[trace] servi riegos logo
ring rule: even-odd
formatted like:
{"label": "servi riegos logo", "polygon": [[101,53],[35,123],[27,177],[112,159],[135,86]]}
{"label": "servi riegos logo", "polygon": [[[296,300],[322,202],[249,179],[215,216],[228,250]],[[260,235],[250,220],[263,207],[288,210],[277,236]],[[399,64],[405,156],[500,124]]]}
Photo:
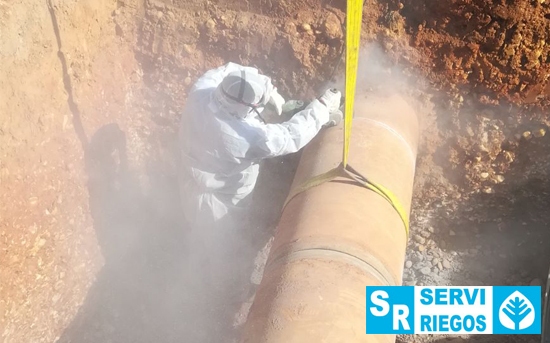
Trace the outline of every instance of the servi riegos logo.
{"label": "servi riegos logo", "polygon": [[395,286],[379,287],[367,286],[366,291],[366,334],[540,334],[541,328],[541,288],[537,286],[527,286],[455,287],[427,287]]}

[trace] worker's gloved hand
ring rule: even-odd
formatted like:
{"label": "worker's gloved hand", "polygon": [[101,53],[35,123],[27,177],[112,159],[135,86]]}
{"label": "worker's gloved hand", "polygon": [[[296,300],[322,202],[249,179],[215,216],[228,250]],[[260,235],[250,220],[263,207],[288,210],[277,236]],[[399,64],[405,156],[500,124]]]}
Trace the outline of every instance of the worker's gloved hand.
{"label": "worker's gloved hand", "polygon": [[278,93],[277,89],[274,89],[271,94],[268,103],[275,111],[277,115],[281,115],[283,111],[283,106],[286,102],[284,98]]}
{"label": "worker's gloved hand", "polygon": [[319,101],[325,105],[328,109],[331,114],[339,110],[341,99],[341,92],[334,88],[333,89],[329,89],[325,91],[325,92],[319,99]]}
{"label": "worker's gloved hand", "polygon": [[340,110],[338,110],[330,113],[329,114],[329,119],[328,123],[323,126],[327,127],[338,126],[343,119],[343,112]]}

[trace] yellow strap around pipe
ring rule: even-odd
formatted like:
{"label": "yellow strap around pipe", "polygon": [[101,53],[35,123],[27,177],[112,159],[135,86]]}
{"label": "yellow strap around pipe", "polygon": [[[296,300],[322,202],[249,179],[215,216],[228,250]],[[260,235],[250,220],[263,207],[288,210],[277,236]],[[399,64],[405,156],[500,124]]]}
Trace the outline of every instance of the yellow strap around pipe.
{"label": "yellow strap around pipe", "polygon": [[344,142],[342,162],[339,166],[333,169],[309,179],[303,184],[292,191],[287,198],[283,208],[297,195],[311,188],[315,187],[324,183],[333,181],[339,177],[353,180],[360,185],[373,191],[388,201],[396,211],[403,222],[405,228],[407,239],[409,234],[409,219],[406,211],[400,203],[396,196],[388,189],[376,183],[369,180],[360,174],[348,165],[348,160],[355,95],[357,80],[357,71],[359,54],[363,4],[363,0],[347,0],[346,39],[345,107],[344,118]]}
{"label": "yellow strap around pipe", "polygon": [[349,166],[344,166],[342,162],[340,165],[326,172],[311,178],[298,187],[293,189],[287,198],[283,207],[283,210],[289,202],[297,195],[321,184],[334,181],[340,178],[351,180],[364,187],[376,193],[389,202],[391,206],[395,209],[403,223],[405,228],[407,239],[409,235],[409,219],[406,211],[397,198],[390,190],[376,183],[369,180]]}

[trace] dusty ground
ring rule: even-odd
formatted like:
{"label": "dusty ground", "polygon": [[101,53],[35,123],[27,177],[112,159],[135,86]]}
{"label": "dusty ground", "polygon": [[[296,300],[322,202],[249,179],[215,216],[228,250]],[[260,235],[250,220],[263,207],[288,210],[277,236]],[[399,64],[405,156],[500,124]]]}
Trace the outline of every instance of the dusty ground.
{"label": "dusty ground", "polygon": [[[229,61],[256,66],[272,76],[285,97],[308,99],[320,91],[333,74],[342,50],[345,1],[151,1],[53,1],[52,6],[27,0],[13,4],[0,0],[0,65],[9,66],[0,70],[0,191],[0,332],[4,342],[184,342],[196,326],[184,319],[186,278],[181,273],[186,256],[175,184],[174,142],[179,113],[192,82],[206,70]],[[423,132],[419,155],[413,216],[413,230],[404,278],[407,284],[536,284],[543,280],[550,260],[548,198],[549,141],[546,108],[548,104],[550,5],[543,1],[486,1],[450,0],[434,2],[366,0],[363,24],[364,42],[377,42],[364,50],[359,82],[367,89],[390,87],[413,99],[422,119]],[[266,241],[289,185],[298,156],[268,162],[264,170],[257,219]],[[462,338],[457,341],[530,342],[536,337]],[[447,341],[442,337],[402,337],[403,342]]]}

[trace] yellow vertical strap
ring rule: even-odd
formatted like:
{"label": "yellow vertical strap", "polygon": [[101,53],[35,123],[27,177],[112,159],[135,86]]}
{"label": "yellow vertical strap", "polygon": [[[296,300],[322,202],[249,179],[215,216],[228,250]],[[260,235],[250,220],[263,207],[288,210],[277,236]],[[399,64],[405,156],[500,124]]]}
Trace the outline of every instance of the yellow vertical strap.
{"label": "yellow vertical strap", "polygon": [[301,186],[297,187],[290,193],[285,202],[283,209],[295,196],[312,188],[327,182],[331,182],[340,177],[350,179],[355,181],[360,185],[373,191],[388,201],[397,212],[404,224],[407,237],[409,233],[409,221],[407,212],[400,203],[397,197],[388,189],[376,183],[372,182],[354,170],[348,163],[348,157],[356,87],[362,17],[363,0],[347,0],[346,39],[346,61],[345,108],[344,131],[344,143],[342,163],[339,166],[305,181]]}
{"label": "yellow vertical strap", "polygon": [[349,145],[350,141],[352,120],[357,77],[357,71],[360,43],[361,25],[363,4],[363,0],[347,0],[347,7],[346,30],[346,48],[345,103],[344,136],[343,162],[344,168],[348,163]]}

